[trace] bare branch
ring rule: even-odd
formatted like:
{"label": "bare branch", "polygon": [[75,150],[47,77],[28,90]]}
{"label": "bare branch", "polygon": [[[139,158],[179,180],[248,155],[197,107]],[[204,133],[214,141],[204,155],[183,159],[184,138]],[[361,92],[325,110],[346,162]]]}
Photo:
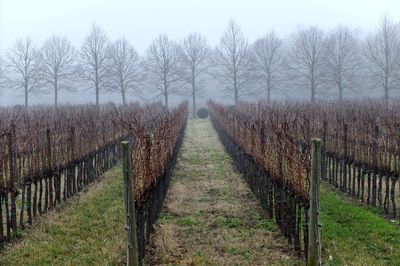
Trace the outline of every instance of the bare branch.
{"label": "bare branch", "polygon": [[373,77],[379,81],[378,86],[384,89],[384,97],[386,104],[388,104],[391,91],[395,88],[399,81],[400,67],[400,46],[399,25],[391,20],[388,16],[384,16],[381,20],[379,26],[378,26],[374,35],[370,36],[366,43],[366,46],[364,52],[365,57],[371,65],[370,70]]}
{"label": "bare branch", "polygon": [[315,96],[320,90],[324,75],[325,62],[324,58],[326,54],[326,42],[324,36],[323,31],[316,26],[312,26],[305,29],[301,29],[296,35],[293,46],[290,53],[290,57],[289,68],[294,77],[295,82],[300,86],[305,86],[309,88],[311,95],[311,103],[315,103]]}
{"label": "bare branch", "polygon": [[211,65],[209,61],[210,57],[210,50],[207,44],[206,39],[197,33],[192,33],[185,38],[182,43],[181,56],[182,63],[183,67],[182,76],[185,82],[190,85],[192,98],[193,110],[193,116],[196,117],[196,98],[201,89],[204,88],[200,75],[204,74],[208,69]]}
{"label": "bare branch", "polygon": [[71,90],[72,79],[75,72],[74,65],[75,51],[68,40],[66,38],[62,38],[58,36],[53,36],[46,40],[41,49],[41,54],[40,52],[41,60],[40,69],[41,79],[45,82],[44,86],[49,86],[53,90],[54,94],[54,101],[56,108],[58,103],[58,96],[59,90]]}
{"label": "bare branch", "polygon": [[176,94],[179,92],[180,86],[172,86],[182,81],[181,72],[182,74],[182,68],[180,64],[180,48],[178,44],[168,38],[165,34],[162,34],[152,42],[146,53],[143,63],[147,81],[152,89],[160,93],[160,95],[164,96],[164,102],[166,107],[168,108],[168,96],[172,94]]}
{"label": "bare branch", "polygon": [[256,79],[261,81],[263,89],[267,94],[267,101],[270,103],[271,91],[278,88],[283,78],[282,76],[284,68],[283,66],[284,60],[282,49],[282,40],[278,37],[274,31],[272,31],[260,39],[256,40],[252,47],[251,51],[252,61],[254,65],[253,73]]}
{"label": "bare branch", "polygon": [[7,85],[14,89],[19,90],[23,90],[25,97],[25,106],[28,106],[28,97],[30,93],[38,89],[39,75],[39,69],[40,59],[39,54],[37,49],[30,38],[23,39],[18,39],[8,53],[6,65],[8,73],[7,78]]}
{"label": "bare branch", "polygon": [[218,67],[216,76],[220,81],[221,85],[225,87],[226,91],[234,94],[235,105],[237,104],[240,96],[246,95],[250,93],[249,89],[250,77],[249,50],[247,41],[245,38],[241,29],[233,19],[228,23],[228,27],[221,39],[218,47],[216,50],[215,60]]}
{"label": "bare branch", "polygon": [[116,41],[112,44],[110,56],[111,56],[110,69],[110,73],[111,73],[109,81],[111,90],[121,92],[122,100],[123,104],[126,105],[126,94],[130,91],[134,93],[138,90],[138,84],[141,80],[140,58],[138,54],[132,45],[124,38],[123,38]]}
{"label": "bare branch", "polygon": [[81,65],[80,67],[82,78],[93,85],[95,89],[96,99],[96,105],[100,104],[99,103],[99,94],[101,89],[106,86],[106,82],[109,75],[108,62],[110,55],[110,43],[108,38],[105,32],[101,28],[94,24],[93,25],[91,31],[84,41],[81,48]]}
{"label": "bare branch", "polygon": [[340,25],[335,31],[330,34],[327,41],[327,54],[326,58],[327,76],[327,80],[337,88],[339,96],[339,100],[342,101],[344,91],[353,89],[361,65],[360,58],[359,47],[356,39],[349,28]]}

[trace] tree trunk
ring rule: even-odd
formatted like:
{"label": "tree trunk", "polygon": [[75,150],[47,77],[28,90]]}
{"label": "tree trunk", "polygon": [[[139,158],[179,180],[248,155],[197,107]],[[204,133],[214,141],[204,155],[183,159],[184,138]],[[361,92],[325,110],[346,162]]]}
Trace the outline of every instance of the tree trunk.
{"label": "tree trunk", "polygon": [[58,101],[58,86],[57,77],[55,77],[54,91],[55,93],[55,106],[57,109]]}
{"label": "tree trunk", "polygon": [[196,107],[196,99],[195,92],[193,92],[193,118],[197,118]]}
{"label": "tree trunk", "polygon": [[28,107],[28,90],[26,86],[25,89],[25,107]]}
{"label": "tree trunk", "polygon": [[168,95],[167,91],[164,91],[164,100],[165,106],[168,110]]}
{"label": "tree trunk", "polygon": [[387,85],[385,87],[385,105],[388,106],[389,102],[389,89]]}
{"label": "tree trunk", "polygon": [[235,105],[236,107],[237,105],[239,100],[238,97],[239,99],[238,93],[237,78],[237,69],[234,69],[234,73],[233,73],[234,75],[233,80],[234,86],[233,90],[234,89]]}
{"label": "tree trunk", "polygon": [[235,100],[235,106],[238,105],[238,100],[239,102],[238,96],[238,92],[236,88],[235,89],[234,93],[235,95],[234,94]]}
{"label": "tree trunk", "polygon": [[29,93],[25,92],[25,107],[28,107],[28,94]]}
{"label": "tree trunk", "polygon": [[338,78],[338,84],[337,82],[339,93],[339,102],[342,102],[343,100],[343,86],[342,73],[341,69],[339,69]]}
{"label": "tree trunk", "polygon": [[197,117],[196,110],[196,82],[194,77],[192,80],[192,88],[193,104],[193,118],[196,118]]}
{"label": "tree trunk", "polygon": [[96,88],[96,106],[99,106],[99,90],[100,89]]}
{"label": "tree trunk", "polygon": [[314,104],[315,102],[315,89],[313,85],[311,88],[311,103]]}
{"label": "tree trunk", "polygon": [[98,74],[99,69],[96,61],[95,70],[95,85],[96,101],[96,106],[99,106],[99,91],[100,87],[99,82],[99,72]]}
{"label": "tree trunk", "polygon": [[165,106],[168,110],[168,94],[165,94],[164,97],[165,102]]}
{"label": "tree trunk", "polygon": [[385,70],[385,74],[384,87],[384,97],[385,105],[388,106],[389,100],[389,75],[388,70]]}
{"label": "tree trunk", "polygon": [[270,99],[271,89],[270,81],[268,78],[267,85],[267,103],[269,104],[270,103]]}
{"label": "tree trunk", "polygon": [[168,88],[166,75],[164,74],[164,99],[165,106],[168,110]]}
{"label": "tree trunk", "polygon": [[315,67],[313,64],[311,68],[311,74],[310,72],[311,76],[311,103],[314,104],[315,102],[315,80],[314,75]]}
{"label": "tree trunk", "polygon": [[121,90],[122,95],[122,99],[123,105],[126,105],[126,93],[124,89]]}
{"label": "tree trunk", "polygon": [[58,93],[56,88],[55,90],[55,106],[57,109],[58,101],[58,94],[57,96]]}

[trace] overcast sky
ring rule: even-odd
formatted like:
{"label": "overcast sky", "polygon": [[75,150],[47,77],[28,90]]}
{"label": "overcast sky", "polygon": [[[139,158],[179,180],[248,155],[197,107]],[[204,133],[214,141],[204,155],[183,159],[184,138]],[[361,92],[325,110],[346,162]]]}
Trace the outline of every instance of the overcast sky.
{"label": "overcast sky", "polygon": [[[339,24],[345,24],[367,32],[373,29],[376,25],[380,16],[386,12],[396,21],[400,20],[400,0],[267,0],[129,0],[0,0],[0,54],[4,54],[17,38],[29,36],[39,45],[51,35],[55,34],[68,37],[72,44],[79,48],[83,39],[88,32],[93,22],[99,25],[114,39],[124,36],[128,38],[142,55],[150,43],[159,33],[165,33],[179,41],[190,32],[196,31],[204,34],[212,46],[216,45],[225,29],[230,18],[235,18],[251,42],[273,28],[283,37],[293,32],[297,27],[317,24],[325,29],[330,29]],[[5,99],[7,103],[11,103],[9,99]]]}
{"label": "overcast sky", "polygon": [[160,33],[166,33],[175,39],[180,39],[190,32],[197,31],[204,34],[212,44],[216,44],[224,30],[230,18],[235,18],[251,41],[273,28],[282,35],[290,33],[300,25],[306,25],[317,24],[324,28],[331,28],[339,24],[345,24],[368,30],[373,28],[382,14],[388,12],[391,17],[397,21],[400,17],[400,0],[268,0],[140,0],[0,0],[0,50],[4,52],[19,37],[30,36],[39,43],[52,34],[67,36],[75,46],[79,46],[82,40],[89,30],[92,23],[95,22],[105,29],[112,39],[122,36],[127,37],[140,52],[144,51],[149,43]]}

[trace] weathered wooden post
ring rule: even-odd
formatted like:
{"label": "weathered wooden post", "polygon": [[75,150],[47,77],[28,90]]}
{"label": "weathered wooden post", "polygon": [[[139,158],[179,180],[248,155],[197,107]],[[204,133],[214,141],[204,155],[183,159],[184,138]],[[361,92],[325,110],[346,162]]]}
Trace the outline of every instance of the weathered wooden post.
{"label": "weathered wooden post", "polygon": [[312,140],[311,182],[310,185],[310,191],[309,193],[310,197],[309,220],[309,233],[308,237],[309,241],[308,246],[308,258],[307,265],[312,266],[321,265],[321,247],[320,238],[319,215],[319,184],[321,176],[321,140],[316,138]]}
{"label": "weathered wooden post", "polygon": [[343,149],[342,168],[342,176],[343,174],[342,180],[341,189],[344,193],[345,192],[349,189],[347,186],[347,171],[348,153],[348,126],[345,122],[343,129],[344,133],[343,140]]}
{"label": "weathered wooden post", "polygon": [[139,265],[138,250],[137,232],[136,223],[135,206],[134,197],[134,191],[132,187],[131,157],[130,147],[129,141],[121,141],[122,153],[122,159],[123,167],[125,204],[126,222],[125,229],[127,233],[127,266],[135,266]]}
{"label": "weathered wooden post", "polygon": [[378,125],[376,125],[374,120],[373,125],[374,125],[373,130],[374,128],[373,136],[373,140],[372,159],[373,168],[372,175],[372,204],[375,208],[377,205],[377,181],[378,155],[377,157],[378,149],[379,133],[379,129]]}
{"label": "weathered wooden post", "polygon": [[[46,166],[49,173],[52,172],[53,168],[52,170],[52,148],[51,131],[48,127],[46,130],[46,158]],[[53,176],[49,176],[48,178],[49,186],[49,206],[51,210],[53,207],[53,187],[52,182]]]}
{"label": "weathered wooden post", "polygon": [[327,180],[327,172],[328,170],[326,162],[327,162],[326,151],[326,142],[327,136],[326,138],[327,130],[327,122],[325,119],[323,122],[322,145],[322,152],[321,150],[322,155],[321,162],[322,160],[321,177],[323,180]]}
{"label": "weathered wooden post", "polygon": [[9,190],[11,193],[11,226],[14,233],[17,229],[17,218],[16,211],[17,213],[16,202],[16,190],[15,186],[18,182],[18,178],[16,166],[17,166],[16,161],[16,129],[14,124],[11,125],[11,130],[8,135],[8,155],[9,163],[8,161],[9,167],[9,182],[8,186]]}

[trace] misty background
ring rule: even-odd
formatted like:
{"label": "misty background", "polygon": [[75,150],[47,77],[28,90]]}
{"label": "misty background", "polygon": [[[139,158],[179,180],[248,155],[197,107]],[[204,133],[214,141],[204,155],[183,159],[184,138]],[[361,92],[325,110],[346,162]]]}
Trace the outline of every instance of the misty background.
{"label": "misty background", "polygon": [[[17,39],[29,37],[38,49],[49,37],[56,35],[67,38],[75,49],[79,51],[85,38],[89,33],[94,22],[106,33],[111,41],[124,37],[133,45],[140,57],[144,57],[151,42],[161,34],[166,34],[170,39],[179,43],[191,33],[196,32],[203,36],[213,51],[218,45],[232,18],[240,28],[249,45],[272,30],[282,39],[282,49],[284,54],[289,53],[296,38],[296,33],[308,27],[317,25],[326,35],[335,30],[338,25],[347,25],[356,38],[362,42],[375,32],[381,18],[384,14],[397,23],[400,17],[400,3],[396,1],[367,1],[357,0],[347,1],[339,0],[335,1],[315,0],[297,1],[293,0],[267,1],[257,0],[247,1],[221,0],[217,1],[207,0],[174,0],[164,1],[160,0],[132,1],[119,0],[115,1],[97,0],[0,0],[0,56],[6,60],[7,54]],[[224,85],[212,73],[203,75],[204,85],[198,101],[200,106],[209,98],[225,102],[234,102],[232,95],[224,91]],[[59,103],[95,103],[94,91],[86,86],[74,84],[74,92],[59,91]],[[297,84],[283,84],[283,88],[272,92],[272,99],[277,100],[285,98],[309,100],[311,94],[303,85]],[[372,77],[365,75],[353,90],[345,92],[346,97],[382,97],[384,93],[375,86],[370,86]],[[24,94],[22,90],[10,89],[4,81],[0,93],[0,105],[24,104]],[[164,100],[157,93],[149,89],[147,84],[142,84],[137,93],[127,95],[127,101],[145,101]],[[29,95],[29,104],[53,104],[54,97],[50,91],[39,91]],[[120,93],[103,90],[100,94],[100,102],[122,102]],[[184,99],[191,99],[189,86],[186,91],[170,97],[170,103],[174,104]],[[337,92],[329,89],[316,97],[337,99]],[[265,94],[259,89],[243,98],[266,98]]]}

